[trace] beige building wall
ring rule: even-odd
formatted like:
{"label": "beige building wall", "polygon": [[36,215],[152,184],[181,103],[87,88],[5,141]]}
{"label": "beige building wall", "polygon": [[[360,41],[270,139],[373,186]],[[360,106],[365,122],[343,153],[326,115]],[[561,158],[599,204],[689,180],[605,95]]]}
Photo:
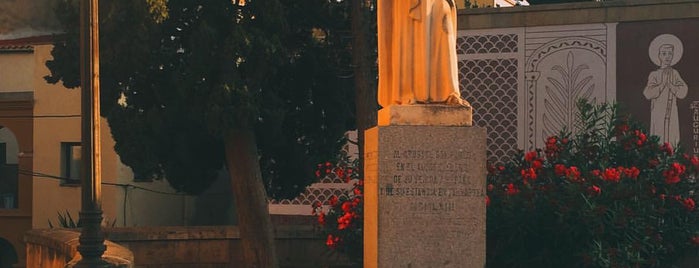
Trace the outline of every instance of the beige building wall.
{"label": "beige building wall", "polygon": [[3,59],[0,63],[0,92],[27,92],[32,91],[33,84],[31,75],[16,75],[19,74],[28,74],[33,73],[34,65],[33,55],[30,53],[8,53],[3,55]]}
{"label": "beige building wall", "polygon": [[[80,187],[63,185],[60,179],[49,177],[61,175],[61,142],[81,142],[80,89],[66,89],[60,84],[49,84],[42,78],[50,72],[45,65],[45,61],[50,58],[51,45],[35,45],[34,49],[33,74],[32,79],[35,101],[34,111],[35,115],[34,126],[34,172],[41,173],[34,177],[33,194],[33,215],[32,224],[33,228],[47,228],[49,219],[56,226],[58,213],[68,211],[77,221],[81,197]],[[114,150],[114,142],[106,119],[101,119],[102,149],[102,206],[105,223],[120,226],[186,225],[192,212],[193,197],[186,197],[175,193],[165,181],[135,183],[131,169],[122,164]]]}
{"label": "beige building wall", "polygon": [[[51,176],[61,176],[61,142],[80,142],[81,137],[80,130],[80,89],[67,90],[59,84],[53,85],[46,83],[43,77],[49,73],[44,64],[45,60],[50,58],[50,45],[36,45],[34,49],[34,63],[36,67],[32,73],[31,79],[33,84],[35,102],[34,109],[34,172]],[[33,228],[47,228],[49,219],[57,226],[57,213],[69,212],[73,217],[77,217],[80,206],[80,187],[61,186],[61,179],[42,176],[34,176],[33,193],[33,217],[32,224]],[[103,161],[109,161],[109,154],[103,154]],[[108,175],[111,171],[107,167],[102,170]]]}

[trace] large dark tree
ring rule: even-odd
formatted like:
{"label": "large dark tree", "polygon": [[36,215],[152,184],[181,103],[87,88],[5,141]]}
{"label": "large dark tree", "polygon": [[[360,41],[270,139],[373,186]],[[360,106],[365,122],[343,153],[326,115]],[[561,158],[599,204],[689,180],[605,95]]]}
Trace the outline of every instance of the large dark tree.
{"label": "large dark tree", "polygon": [[[354,68],[355,96],[356,113],[357,131],[360,157],[364,155],[364,131],[371,127],[376,126],[378,105],[377,100],[377,55],[376,6],[376,0],[350,0],[352,39],[352,61]],[[363,171],[363,157],[361,157],[360,165]]]}
{"label": "large dark tree", "polygon": [[[122,161],[132,168],[138,180],[164,178],[177,190],[194,194],[201,192],[214,180],[217,171],[226,166],[229,173],[237,208],[246,267],[277,267],[271,222],[267,210],[267,197],[293,197],[312,181],[311,169],[315,163],[335,156],[346,130],[354,128],[354,93],[347,34],[350,29],[348,3],[333,1],[257,0],[103,0],[100,4],[101,113],[107,118],[116,143],[115,148]],[[70,89],[79,85],[77,34],[77,0],[62,0],[56,9],[67,33],[57,40],[52,54],[55,58],[46,63],[52,73],[45,78],[52,83],[61,82]]]}

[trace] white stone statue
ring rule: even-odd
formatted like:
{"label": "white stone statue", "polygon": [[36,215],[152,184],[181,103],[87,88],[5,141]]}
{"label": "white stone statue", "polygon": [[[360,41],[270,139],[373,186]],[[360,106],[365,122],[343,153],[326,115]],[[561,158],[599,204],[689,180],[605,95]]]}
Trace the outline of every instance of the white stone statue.
{"label": "white stone statue", "polygon": [[466,101],[461,99],[459,89],[456,47],[456,7],[453,0],[378,0],[378,30],[379,78],[378,101],[381,106],[386,107],[393,105],[426,104],[442,104],[470,106]]}
{"label": "white stone statue", "polygon": [[688,87],[677,70],[672,67],[681,59],[683,50],[682,42],[675,36],[668,34],[662,34],[655,38],[651,43],[649,47],[649,53],[650,59],[660,68],[649,73],[647,84],[643,92],[644,96],[651,101],[651,111],[650,134],[659,136],[661,142],[668,142],[672,144],[677,144],[680,140],[680,135],[677,104],[675,100],[686,98]]}

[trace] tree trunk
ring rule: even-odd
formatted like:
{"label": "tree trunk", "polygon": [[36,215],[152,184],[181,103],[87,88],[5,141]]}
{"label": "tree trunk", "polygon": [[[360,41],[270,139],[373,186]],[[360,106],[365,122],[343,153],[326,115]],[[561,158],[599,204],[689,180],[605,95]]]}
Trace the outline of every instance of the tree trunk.
{"label": "tree trunk", "polygon": [[239,227],[244,260],[245,264],[240,267],[268,268],[279,268],[274,239],[274,230],[268,210],[268,205],[258,159],[257,147],[254,132],[249,129],[235,129],[228,132],[225,138],[226,163],[231,180],[233,193],[237,207]]}
{"label": "tree trunk", "polygon": [[372,70],[375,60],[371,57],[368,34],[370,33],[375,34],[370,28],[365,17],[363,4],[367,1],[361,0],[351,1],[351,28],[353,40],[352,41],[352,61],[354,66],[355,100],[357,131],[360,165],[359,170],[363,172],[364,132],[365,130],[376,125],[378,104],[377,99],[376,81],[372,74]]}

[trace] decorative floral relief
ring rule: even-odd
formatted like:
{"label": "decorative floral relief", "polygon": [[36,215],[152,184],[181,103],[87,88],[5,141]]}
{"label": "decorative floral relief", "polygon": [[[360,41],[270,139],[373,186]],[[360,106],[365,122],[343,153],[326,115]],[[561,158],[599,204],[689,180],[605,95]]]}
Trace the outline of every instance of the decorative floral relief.
{"label": "decorative floral relief", "polygon": [[561,76],[559,77],[547,77],[547,79],[553,87],[545,86],[546,96],[544,100],[545,112],[543,115],[543,120],[545,136],[554,134],[564,129],[573,131],[575,124],[575,117],[574,113],[577,100],[581,98],[589,99],[593,92],[595,87],[594,83],[590,83],[594,76],[589,75],[580,79],[583,71],[589,69],[588,64],[575,65],[575,59],[572,51],[567,54],[565,66],[557,65],[550,68]]}

